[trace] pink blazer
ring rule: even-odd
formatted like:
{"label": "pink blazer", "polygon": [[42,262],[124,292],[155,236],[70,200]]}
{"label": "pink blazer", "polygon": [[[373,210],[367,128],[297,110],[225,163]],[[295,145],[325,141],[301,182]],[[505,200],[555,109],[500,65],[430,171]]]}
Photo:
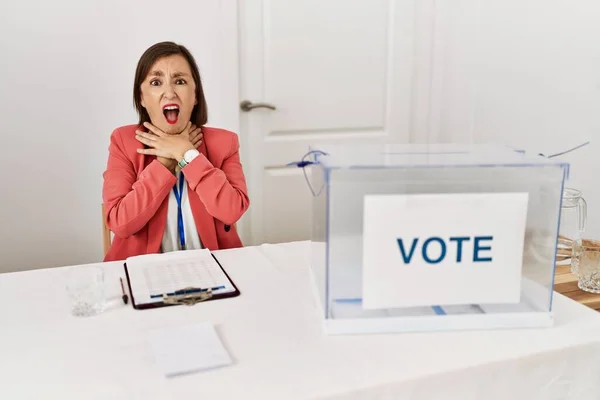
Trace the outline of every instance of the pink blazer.
{"label": "pink blazer", "polygon": [[[178,179],[154,157],[137,153],[137,149],[144,146],[134,138],[138,125],[129,125],[115,129],[110,138],[109,155],[102,193],[106,213],[105,218],[107,226],[115,235],[110,249],[105,257],[105,261],[123,260],[131,256],[159,252],[166,223],[169,194]],[[222,129],[203,127],[203,141],[198,149],[201,154],[182,170],[188,185],[188,196],[195,223],[201,240],[205,247],[212,250],[243,247],[234,225],[248,208],[249,202],[245,178],[239,156],[239,140],[235,133]]]}

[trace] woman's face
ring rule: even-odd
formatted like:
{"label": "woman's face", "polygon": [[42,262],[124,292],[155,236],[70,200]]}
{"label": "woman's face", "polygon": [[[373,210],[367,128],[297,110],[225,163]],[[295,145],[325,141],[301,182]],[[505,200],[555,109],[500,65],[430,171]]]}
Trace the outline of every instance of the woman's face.
{"label": "woman's face", "polygon": [[195,92],[196,88],[189,64],[182,55],[172,55],[157,60],[150,70],[148,75],[141,85],[141,103],[148,113],[152,124],[167,133],[172,134],[180,133],[190,119],[194,107],[197,103]]}

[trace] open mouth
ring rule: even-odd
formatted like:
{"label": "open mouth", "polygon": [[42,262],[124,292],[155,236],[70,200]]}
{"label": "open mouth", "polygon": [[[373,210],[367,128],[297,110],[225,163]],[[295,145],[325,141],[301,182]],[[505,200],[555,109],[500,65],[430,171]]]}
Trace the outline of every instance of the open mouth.
{"label": "open mouth", "polygon": [[169,124],[173,124],[177,123],[178,119],[179,111],[179,106],[175,104],[168,104],[164,106],[163,107],[163,113],[165,117],[165,118]]}

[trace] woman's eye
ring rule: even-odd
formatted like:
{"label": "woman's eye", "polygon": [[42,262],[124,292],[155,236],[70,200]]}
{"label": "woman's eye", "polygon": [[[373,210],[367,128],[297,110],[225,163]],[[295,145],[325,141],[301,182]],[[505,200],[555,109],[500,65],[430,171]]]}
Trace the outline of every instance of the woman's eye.
{"label": "woman's eye", "polygon": [[160,85],[160,81],[158,80],[152,80],[151,82],[150,80],[150,85],[153,86],[158,86]]}
{"label": "woman's eye", "polygon": [[182,85],[186,84],[186,81],[183,79],[178,79],[176,82],[177,85]]}

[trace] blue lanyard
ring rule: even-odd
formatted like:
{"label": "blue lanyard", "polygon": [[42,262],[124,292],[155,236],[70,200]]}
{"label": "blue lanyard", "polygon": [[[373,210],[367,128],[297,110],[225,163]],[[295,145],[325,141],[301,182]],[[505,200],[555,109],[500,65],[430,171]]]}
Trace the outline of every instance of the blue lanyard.
{"label": "blue lanyard", "polygon": [[178,207],[177,212],[178,225],[178,229],[180,245],[180,250],[186,250],[185,238],[184,225],[183,220],[181,203],[182,201],[183,188],[185,177],[184,179],[184,174],[180,171],[179,188],[178,192],[176,183],[173,188]]}

